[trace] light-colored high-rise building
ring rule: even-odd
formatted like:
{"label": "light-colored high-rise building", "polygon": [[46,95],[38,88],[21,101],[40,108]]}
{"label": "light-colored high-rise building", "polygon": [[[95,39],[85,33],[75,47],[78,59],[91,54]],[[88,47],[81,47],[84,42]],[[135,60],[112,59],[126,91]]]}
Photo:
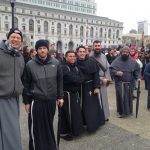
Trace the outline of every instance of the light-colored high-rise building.
{"label": "light-colored high-rise building", "polygon": [[139,34],[150,35],[150,22],[146,20],[142,21],[139,21],[138,24],[138,32]]}
{"label": "light-colored high-rise building", "polygon": [[[119,21],[113,20],[106,17],[96,16],[92,11],[96,11],[95,0],[16,0],[15,7],[15,27],[18,27],[23,33],[24,40],[24,44],[33,47],[38,39],[46,39],[50,42],[50,47],[56,49],[60,52],[64,52],[68,50],[75,50],[77,46],[82,45],[80,44],[87,45],[85,44],[92,45],[93,41],[98,39],[102,41],[103,48],[104,47],[117,46],[122,43],[122,37],[123,23]],[[8,32],[12,25],[11,6],[9,0],[0,0],[0,40],[5,39]],[[46,1],[51,3],[56,2],[62,5],[66,5],[67,9],[62,10],[55,5],[51,8],[45,5]],[[80,12],[85,7],[82,7],[82,3],[89,5],[92,9],[91,14],[87,14],[87,12]],[[77,12],[73,11],[73,9],[68,10],[68,6],[76,7],[75,2],[78,2],[80,10]],[[36,4],[40,2],[42,4]]]}

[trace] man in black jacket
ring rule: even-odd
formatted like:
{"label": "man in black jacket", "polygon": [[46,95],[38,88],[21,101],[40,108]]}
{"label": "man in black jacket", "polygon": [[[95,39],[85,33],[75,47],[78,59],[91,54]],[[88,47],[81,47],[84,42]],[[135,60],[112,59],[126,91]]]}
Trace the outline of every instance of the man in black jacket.
{"label": "man in black jacket", "polygon": [[62,108],[62,113],[61,133],[61,137],[67,140],[71,140],[73,136],[77,136],[81,134],[83,130],[83,124],[81,111],[80,104],[80,98],[81,84],[84,80],[83,75],[79,69],[76,65],[76,59],[75,52],[71,51],[67,51],[65,55],[65,59],[62,65],[63,69],[63,78],[64,96],[64,100],[65,102]]}
{"label": "man in black jacket", "polygon": [[36,42],[35,49],[37,50],[37,54],[36,57],[29,61],[26,65],[24,76],[24,86],[25,86],[23,94],[23,103],[24,101],[26,111],[29,113],[29,131],[30,135],[29,150],[56,150],[56,145],[53,128],[53,121],[55,112],[56,104],[56,99],[58,104],[58,105],[62,106],[63,104],[63,77],[61,67],[59,63],[55,58],[51,58],[48,52],[49,47],[48,46],[48,42],[45,40],[39,40]]}
{"label": "man in black jacket", "polygon": [[10,29],[10,31],[7,36],[7,40],[6,42],[2,41],[0,44],[0,150],[20,150],[22,149],[21,142],[21,138],[19,122],[19,95],[22,94],[23,86],[21,79],[23,73],[24,67],[24,59],[21,54],[20,51],[21,45],[23,40],[21,31],[16,28],[14,29]]}

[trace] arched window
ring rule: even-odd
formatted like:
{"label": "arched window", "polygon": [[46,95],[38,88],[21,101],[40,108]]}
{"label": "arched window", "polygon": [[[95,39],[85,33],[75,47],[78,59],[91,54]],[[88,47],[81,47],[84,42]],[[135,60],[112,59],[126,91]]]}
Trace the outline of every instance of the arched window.
{"label": "arched window", "polygon": [[109,29],[108,32],[108,38],[111,38],[111,29]]}
{"label": "arched window", "polygon": [[17,28],[18,28],[18,18],[16,17],[14,17],[14,27]]}
{"label": "arched window", "polygon": [[32,31],[33,33],[34,29],[34,22],[31,18],[29,21],[29,31]]}
{"label": "arched window", "polygon": [[46,21],[44,21],[44,33],[48,33],[48,22]]}
{"label": "arched window", "polygon": [[119,36],[119,30],[117,30],[116,33],[116,37],[118,40]]}
{"label": "arched window", "polygon": [[73,25],[71,25],[73,24],[69,25],[69,36],[72,36],[73,34]]}
{"label": "arched window", "polygon": [[82,25],[80,28],[80,36],[83,37],[84,33],[84,29]]}
{"label": "arched window", "polygon": [[59,22],[57,25],[57,34],[61,34],[61,24]]}
{"label": "arched window", "polygon": [[68,48],[69,50],[73,50],[74,44],[71,40],[68,44]]}
{"label": "arched window", "polygon": [[93,31],[94,30],[92,26],[90,29],[90,37],[94,38],[93,37],[94,34]]}

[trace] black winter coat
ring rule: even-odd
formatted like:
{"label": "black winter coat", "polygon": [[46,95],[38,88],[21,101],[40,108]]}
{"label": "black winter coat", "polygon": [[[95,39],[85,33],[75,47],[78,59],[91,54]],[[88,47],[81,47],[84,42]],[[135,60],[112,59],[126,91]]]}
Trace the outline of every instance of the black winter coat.
{"label": "black winter coat", "polygon": [[47,58],[43,63],[38,56],[38,54],[34,59],[30,60],[26,65],[26,66],[23,79],[24,83],[24,88],[25,86],[23,93],[23,102],[26,104],[30,103],[32,99],[43,100],[56,100],[62,98],[63,98],[63,78],[62,69],[60,64],[56,59],[52,58],[51,59],[49,55]]}

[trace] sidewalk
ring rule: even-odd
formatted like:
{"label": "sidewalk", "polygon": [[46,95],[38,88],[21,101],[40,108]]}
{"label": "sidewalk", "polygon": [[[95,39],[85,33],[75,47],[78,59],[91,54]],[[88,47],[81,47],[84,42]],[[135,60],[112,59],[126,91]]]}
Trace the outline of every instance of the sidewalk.
{"label": "sidewalk", "polygon": [[[116,113],[115,91],[114,87],[114,83],[109,86],[108,92],[110,107],[111,116],[109,122],[108,122],[95,133],[91,134],[89,134],[86,132],[80,137],[71,141],[66,141],[62,139],[60,141],[60,150],[150,150],[150,116],[150,112],[146,110],[147,91],[144,90],[144,85],[142,80],[141,88],[140,105],[139,114],[137,120],[135,117],[135,107],[133,116],[126,118],[117,118]],[[27,114],[25,113],[23,105],[21,105],[21,126],[22,138],[23,150],[28,150],[28,139],[27,120]],[[55,131],[56,133],[57,127],[57,112],[56,115],[54,125]],[[136,102],[137,101],[134,101],[134,106]]]}
{"label": "sidewalk", "polygon": [[133,115],[133,116],[126,118],[117,118],[116,115],[116,109],[115,96],[112,96],[112,93],[115,93],[114,84],[108,89],[109,97],[111,97],[111,99],[109,99],[110,105],[110,109],[111,113],[110,122],[113,124],[126,130],[142,137],[142,138],[150,140],[150,110],[149,112],[146,108],[147,104],[147,92],[144,87],[144,81],[142,81],[141,84],[141,90],[140,101],[138,117],[136,119],[135,114],[135,110],[136,100],[133,101],[134,106]]}

